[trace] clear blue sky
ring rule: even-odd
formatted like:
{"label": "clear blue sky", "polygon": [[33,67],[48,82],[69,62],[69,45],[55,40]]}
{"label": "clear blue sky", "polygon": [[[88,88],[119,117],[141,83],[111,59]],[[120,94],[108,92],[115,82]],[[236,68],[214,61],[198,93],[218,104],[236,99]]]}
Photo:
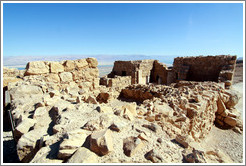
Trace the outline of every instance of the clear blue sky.
{"label": "clear blue sky", "polygon": [[222,4],[220,3],[200,4],[143,4],[60,4],[5,4],[3,6],[3,56],[41,55],[54,56],[61,55],[73,55],[86,54],[90,55],[101,54],[110,54],[112,55],[123,54],[161,55],[188,56],[230,54],[233,55],[243,56],[243,4]]}

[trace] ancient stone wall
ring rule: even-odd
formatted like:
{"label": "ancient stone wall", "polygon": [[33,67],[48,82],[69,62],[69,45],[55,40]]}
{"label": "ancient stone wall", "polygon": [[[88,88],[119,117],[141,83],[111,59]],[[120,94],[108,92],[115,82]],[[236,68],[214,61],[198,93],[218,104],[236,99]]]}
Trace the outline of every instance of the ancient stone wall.
{"label": "ancient stone wall", "polygon": [[88,59],[68,60],[59,62],[47,61],[37,61],[29,62],[26,67],[26,71],[24,75],[26,76],[30,76],[37,75],[44,76],[47,82],[50,82],[62,84],[68,84],[72,82],[74,82],[82,86],[91,85],[89,86],[98,87],[99,85],[99,77],[98,79],[99,74],[97,66],[98,64],[97,60],[94,58],[86,58]]}
{"label": "ancient stone wall", "polygon": [[[214,123],[224,128],[230,128],[236,126],[239,120],[239,116],[235,112],[234,106],[238,102],[238,98],[233,91],[225,90],[216,83],[212,82],[193,82],[181,81],[178,83],[170,85],[172,86],[158,85],[131,85],[122,90],[121,97],[134,100],[145,104],[149,111],[150,112],[145,113],[145,119],[151,122],[156,121],[160,125],[164,127],[166,131],[170,132],[171,136],[173,132],[176,135],[185,135],[188,133],[193,139],[198,141],[206,136],[209,132]],[[161,103],[161,106],[160,106],[156,103]],[[161,115],[158,114],[162,111]]]}
{"label": "ancient stone wall", "polygon": [[154,82],[160,84],[167,84],[167,69],[168,69],[166,65],[159,62],[160,61],[155,60],[154,62],[154,66],[152,72],[153,70],[152,74],[153,73],[151,77],[153,78],[151,79],[153,83]]}
{"label": "ancient stone wall", "polygon": [[151,73],[153,69],[154,64],[154,60],[145,60],[141,61],[139,69],[137,74],[141,73],[140,77],[138,74],[138,79],[141,79],[137,82],[139,82],[139,84],[145,84],[150,82],[151,74]]}
{"label": "ancient stone wall", "polygon": [[115,78],[111,78],[103,77],[100,79],[100,85],[105,85],[107,87],[121,87],[123,88],[129,85],[131,85],[131,76],[125,76],[121,77],[117,76]]}
{"label": "ancient stone wall", "polygon": [[225,55],[222,55],[218,56],[209,56],[187,57],[178,57],[174,59],[173,68],[173,69],[175,80],[179,80],[198,81],[206,81],[225,82],[225,87],[230,87],[232,81],[236,60],[236,56]]}
{"label": "ancient stone wall", "polygon": [[149,81],[150,76],[153,66],[154,60],[140,60],[138,61],[115,61],[114,66],[112,71],[109,75],[109,77],[114,77],[115,75],[120,76],[131,76],[132,78],[132,84],[138,84],[136,83],[144,84]]}

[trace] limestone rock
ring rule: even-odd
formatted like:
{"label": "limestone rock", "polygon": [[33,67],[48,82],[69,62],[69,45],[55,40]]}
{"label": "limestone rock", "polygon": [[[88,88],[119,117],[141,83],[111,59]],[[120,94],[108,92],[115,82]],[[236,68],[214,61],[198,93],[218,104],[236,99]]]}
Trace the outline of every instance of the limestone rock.
{"label": "limestone rock", "polygon": [[29,118],[25,118],[27,119],[23,119],[21,123],[19,124],[18,125],[15,129],[14,132],[14,136],[15,140],[19,140],[20,137],[24,134],[28,132],[31,127],[33,127],[36,122],[37,121]]}
{"label": "limestone rock", "polygon": [[128,109],[131,113],[134,117],[135,116],[137,115],[136,108],[136,103],[128,103],[130,104],[123,105],[122,108],[123,110]]}
{"label": "limestone rock", "polygon": [[53,73],[57,73],[65,71],[64,70],[64,66],[58,62],[50,62],[50,72]]}
{"label": "limestone rock", "polygon": [[113,113],[112,107],[106,106],[100,105],[102,106],[99,106],[96,108],[98,112],[103,113]]}
{"label": "limestone rock", "polygon": [[46,78],[47,83],[48,82],[52,82],[59,83],[60,81],[60,76],[59,78],[58,74],[51,73],[47,75]]}
{"label": "limestone rock", "polygon": [[77,69],[81,69],[87,66],[88,66],[87,60],[85,59],[81,59],[73,61],[75,62],[75,65]]}
{"label": "limestone rock", "polygon": [[87,101],[87,103],[97,104],[97,102],[95,98],[91,96],[89,96],[86,101]]}
{"label": "limestone rock", "polygon": [[48,113],[48,112],[45,107],[38,107],[35,111],[33,117],[33,119],[36,119],[40,117],[46,113]]}
{"label": "limestone rock", "polygon": [[108,102],[110,98],[110,94],[108,93],[101,92],[101,94],[100,92],[96,98],[96,100],[100,103],[108,103]]}
{"label": "limestone rock", "polygon": [[124,154],[129,157],[133,156],[135,154],[142,148],[143,148],[144,144],[138,137],[127,137],[129,138],[125,138],[123,141],[123,146]]}
{"label": "limestone rock", "polygon": [[122,116],[126,119],[131,120],[129,121],[133,121],[135,118],[132,112],[126,108],[124,108],[124,110],[122,112]]}
{"label": "limestone rock", "polygon": [[86,148],[85,147],[81,147],[77,149],[77,150],[68,161],[67,163],[97,163],[98,161],[98,157],[97,155]]}
{"label": "limestone rock", "polygon": [[97,59],[95,58],[87,58],[86,60],[91,68],[96,68],[98,64]]}
{"label": "limestone rock", "polygon": [[162,157],[158,155],[157,151],[153,149],[147,153],[146,154],[145,156],[147,160],[150,160],[154,163],[162,163],[164,161]]}
{"label": "limestone rock", "polygon": [[70,60],[66,60],[63,64],[65,72],[66,71],[67,72],[71,71],[75,69],[75,65],[74,61]]}
{"label": "limestone rock", "polygon": [[64,160],[52,159],[46,158],[49,154],[51,152],[51,148],[47,146],[46,147],[42,147],[36,154],[32,160],[31,159],[30,163],[62,163],[63,161]]}
{"label": "limestone rock", "polygon": [[227,90],[226,93],[226,94],[230,96],[229,100],[226,102],[225,103],[226,108],[228,109],[232,108],[238,103],[239,99],[239,97],[235,91],[231,90]]}
{"label": "limestone rock", "polygon": [[29,162],[34,156],[38,149],[38,148],[37,144],[40,139],[46,132],[45,130],[31,130],[31,131],[23,135],[22,135],[17,144],[17,153],[20,160],[20,161],[25,162]]}
{"label": "limestone rock", "polygon": [[142,126],[149,129],[154,132],[157,132],[161,130],[159,126],[153,123],[149,124],[151,125],[145,124],[142,125]]}
{"label": "limestone rock", "polygon": [[10,91],[11,98],[14,99],[24,98],[28,96],[29,95],[42,95],[43,93],[42,89],[40,87],[33,85],[21,85],[15,88],[12,88]]}
{"label": "limestone rock", "polygon": [[223,102],[219,96],[217,103],[217,109],[218,107],[217,113],[220,114],[226,110],[225,104]]}
{"label": "limestone rock", "polygon": [[26,67],[26,70],[25,75],[31,75],[44,74],[49,73],[49,66],[44,63],[46,62],[40,61],[32,61],[34,62],[29,62]]}
{"label": "limestone rock", "polygon": [[61,82],[68,83],[72,81],[73,81],[73,77],[71,73],[69,72],[63,72],[59,74],[61,81]]}
{"label": "limestone rock", "polygon": [[230,118],[229,116],[225,118],[224,121],[225,123],[233,127],[237,125],[237,120],[235,118],[231,117]]}
{"label": "limestone rock", "polygon": [[87,122],[82,128],[89,131],[94,131],[99,129],[100,127],[97,120],[91,120]]}
{"label": "limestone rock", "polygon": [[110,125],[109,129],[113,130],[114,131],[119,132],[125,129],[127,125],[127,123],[123,121],[118,120],[114,120],[114,122]]}
{"label": "limestone rock", "polygon": [[154,111],[158,113],[161,113],[162,115],[172,117],[173,116],[173,112],[174,112],[172,108],[169,106],[167,105],[169,104],[163,103],[162,105],[156,104],[154,104]]}
{"label": "limestone rock", "polygon": [[113,151],[113,140],[111,135],[111,131],[107,129],[105,130],[103,130],[95,132],[91,134],[90,145],[90,149],[97,154],[101,156],[105,155],[112,151]]}
{"label": "limestone rock", "polygon": [[175,140],[186,148],[188,148],[191,141],[192,143],[193,139],[190,137],[192,136],[186,135],[187,136],[177,135],[175,139]]}
{"label": "limestone rock", "polygon": [[68,138],[66,138],[62,141],[60,145],[58,154],[58,158],[63,159],[68,159],[78,148],[82,146],[86,139],[87,135],[84,130],[76,130],[67,133]]}
{"label": "limestone rock", "polygon": [[185,160],[190,163],[206,163],[205,155],[203,151],[201,151],[193,149],[191,154],[190,152],[188,155],[184,155]]}

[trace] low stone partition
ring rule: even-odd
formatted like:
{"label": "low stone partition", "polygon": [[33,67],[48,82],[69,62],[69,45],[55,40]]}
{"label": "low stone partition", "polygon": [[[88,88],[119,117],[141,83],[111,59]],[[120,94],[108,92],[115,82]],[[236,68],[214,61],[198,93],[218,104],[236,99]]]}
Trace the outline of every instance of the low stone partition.
{"label": "low stone partition", "polygon": [[100,85],[105,85],[107,87],[121,87],[123,88],[129,85],[131,85],[131,76],[121,76],[123,77],[116,76],[113,78],[108,78],[107,76],[105,77],[100,78]]}
{"label": "low stone partition", "polygon": [[242,130],[241,122],[237,111],[234,107],[237,103],[239,99],[237,95],[232,91],[223,89],[221,86],[214,82],[197,82],[180,81],[180,82],[169,86],[159,85],[131,85],[122,90],[121,96],[130,99],[141,102],[149,111],[144,113],[140,113],[147,121],[158,123],[169,134],[173,136],[183,135],[184,136],[191,136],[194,140],[199,141],[205,137],[209,132],[214,123],[223,128],[236,128],[236,130]]}

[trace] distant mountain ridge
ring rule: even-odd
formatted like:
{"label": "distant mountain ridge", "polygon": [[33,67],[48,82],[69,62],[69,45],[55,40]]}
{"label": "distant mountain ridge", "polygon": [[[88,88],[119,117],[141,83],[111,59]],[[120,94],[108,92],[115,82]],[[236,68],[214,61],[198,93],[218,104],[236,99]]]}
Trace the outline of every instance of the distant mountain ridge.
{"label": "distant mountain ridge", "polygon": [[171,64],[173,63],[173,59],[177,56],[168,56],[154,55],[148,56],[150,55],[65,55],[63,56],[15,56],[3,57],[3,65],[6,66],[14,66],[21,67],[25,66],[28,62],[33,61],[55,61],[72,60],[81,59],[91,57],[93,57],[97,59],[99,63],[99,65],[113,65],[114,61],[121,60],[125,61],[132,60],[154,59],[158,60],[163,63],[167,64]]}
{"label": "distant mountain ridge", "polygon": [[[3,64],[4,66],[13,67],[25,67],[28,62],[33,61],[54,61],[73,60],[86,58],[91,57],[97,58],[99,65],[113,65],[115,61],[120,60],[127,61],[132,60],[136,60],[153,59],[158,60],[170,67],[173,63],[174,58],[179,56],[171,55],[108,55],[102,54],[100,55],[70,55],[50,56],[13,56],[3,57]],[[238,60],[243,60],[243,57],[238,57],[237,61]]]}

